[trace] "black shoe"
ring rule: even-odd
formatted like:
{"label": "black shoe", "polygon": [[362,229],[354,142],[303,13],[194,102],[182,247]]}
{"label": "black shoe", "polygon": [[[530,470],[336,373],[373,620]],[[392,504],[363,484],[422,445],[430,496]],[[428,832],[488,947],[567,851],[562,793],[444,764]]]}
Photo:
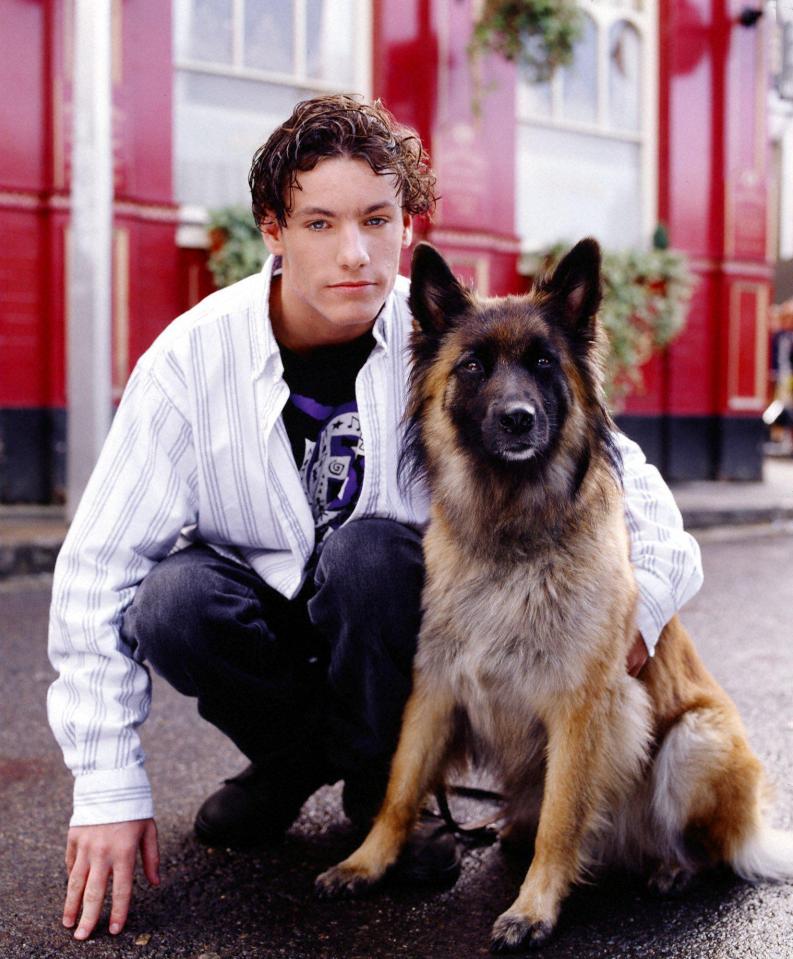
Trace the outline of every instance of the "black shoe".
{"label": "black shoe", "polygon": [[207,798],[196,815],[194,828],[197,839],[207,845],[241,849],[249,848],[279,839],[297,817],[304,802],[317,789],[331,780],[326,770],[288,774],[284,769],[278,770],[273,764],[261,765],[253,763],[237,776],[226,780],[224,786]]}
{"label": "black shoe", "polygon": [[443,818],[430,810],[423,809],[415,826],[397,861],[392,868],[391,874],[394,879],[404,882],[451,887],[459,877],[461,866],[461,854],[459,845],[455,836]]}
{"label": "black shoe", "polygon": [[[460,875],[461,853],[456,837],[442,817],[425,808],[421,812],[412,832],[397,861],[389,872],[397,881],[446,886],[452,886]],[[366,771],[346,774],[342,794],[342,804],[345,814],[352,824],[356,834],[362,840],[366,837],[382,804],[388,782],[389,770],[388,764],[369,765]]]}

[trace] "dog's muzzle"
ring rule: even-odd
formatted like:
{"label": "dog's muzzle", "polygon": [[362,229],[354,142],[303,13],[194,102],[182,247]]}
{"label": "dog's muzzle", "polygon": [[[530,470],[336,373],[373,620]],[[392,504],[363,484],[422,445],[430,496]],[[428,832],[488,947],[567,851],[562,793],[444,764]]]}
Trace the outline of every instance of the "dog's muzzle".
{"label": "dog's muzzle", "polygon": [[491,407],[484,423],[483,438],[490,453],[505,461],[518,461],[530,459],[538,451],[544,432],[541,425],[542,419],[533,403],[525,399],[494,403]]}

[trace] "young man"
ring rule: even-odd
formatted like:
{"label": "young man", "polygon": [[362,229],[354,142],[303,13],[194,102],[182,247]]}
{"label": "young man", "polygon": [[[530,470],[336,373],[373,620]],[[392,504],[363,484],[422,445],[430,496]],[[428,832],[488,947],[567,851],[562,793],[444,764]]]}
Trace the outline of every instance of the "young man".
{"label": "young man", "polygon": [[[63,922],[85,940],[97,923],[109,878],[114,881],[109,931],[119,933],[126,919],[138,852],[149,880],[158,883],[158,847],[151,795],[136,729],[148,712],[150,681],[146,662],[197,703],[200,714],[228,734],[252,764],[203,803],[195,822],[196,834],[206,842],[243,846],[282,834],[318,785],[343,779],[345,812],[364,829],[382,795],[409,683],[418,626],[423,573],[420,534],[428,506],[422,488],[401,489],[396,476],[408,371],[408,282],[397,275],[400,252],[411,243],[411,215],[432,211],[435,181],[416,135],[399,125],[381,106],[335,95],[302,102],[255,156],[250,178],[254,213],[271,256],[261,273],[212,295],[172,323],[143,356],[132,374],[106,444],[57,563],[52,609],[49,655],[61,675],[50,690],[49,717],[76,781],[66,857],[69,880]],[[627,668],[638,671],[666,621],[696,590],[702,580],[696,543],[684,533],[672,496],[633,443],[620,438],[625,464],[626,514],[641,597],[638,639]],[[448,837],[436,847],[436,863],[455,859]]]}

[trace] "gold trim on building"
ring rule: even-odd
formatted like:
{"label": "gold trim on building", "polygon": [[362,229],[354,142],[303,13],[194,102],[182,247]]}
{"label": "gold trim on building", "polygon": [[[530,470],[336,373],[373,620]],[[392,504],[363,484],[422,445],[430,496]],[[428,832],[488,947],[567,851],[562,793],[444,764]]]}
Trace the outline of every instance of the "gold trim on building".
{"label": "gold trim on building", "polygon": [[[730,294],[728,384],[727,406],[732,410],[755,411],[763,409],[766,401],[765,388],[768,361],[767,320],[769,292],[767,284],[739,281],[731,285]],[[740,330],[741,320],[740,297],[747,294],[755,296],[754,385],[754,393],[750,395],[741,395],[739,391],[740,359]]]}
{"label": "gold trim on building", "polygon": [[113,239],[113,375],[112,391],[114,400],[119,399],[127,380],[129,367],[129,334],[130,328],[129,315],[130,261],[129,229],[123,228],[115,228]]}
{"label": "gold trim on building", "polygon": [[114,86],[121,85],[123,78],[123,6],[120,0],[113,0],[111,14],[111,60],[112,82]]}
{"label": "gold trim on building", "polygon": [[475,289],[480,296],[488,296],[490,289],[490,261],[486,255],[472,255],[450,251],[445,254],[447,260],[454,273],[456,267],[468,268],[473,269]]}

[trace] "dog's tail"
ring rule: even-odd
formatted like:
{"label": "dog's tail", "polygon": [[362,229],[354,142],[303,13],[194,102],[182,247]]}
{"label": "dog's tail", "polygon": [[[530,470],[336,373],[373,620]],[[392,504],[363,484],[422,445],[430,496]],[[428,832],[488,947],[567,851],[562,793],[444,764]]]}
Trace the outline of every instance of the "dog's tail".
{"label": "dog's tail", "polygon": [[733,706],[721,706],[688,710],[666,735],[654,765],[652,799],[657,839],[660,843],[661,856],[696,867],[684,838],[692,822],[704,826],[709,836],[707,844],[714,861],[724,861],[741,877],[750,881],[793,879],[793,833],[773,828],[768,823],[768,813],[773,803],[773,791],[767,782],[760,762],[750,749]]}
{"label": "dog's tail", "polygon": [[736,844],[736,848],[730,857],[730,865],[739,876],[750,881],[770,880],[775,881],[793,880],[793,833],[769,827],[766,823],[760,822],[752,832],[743,841]]}

